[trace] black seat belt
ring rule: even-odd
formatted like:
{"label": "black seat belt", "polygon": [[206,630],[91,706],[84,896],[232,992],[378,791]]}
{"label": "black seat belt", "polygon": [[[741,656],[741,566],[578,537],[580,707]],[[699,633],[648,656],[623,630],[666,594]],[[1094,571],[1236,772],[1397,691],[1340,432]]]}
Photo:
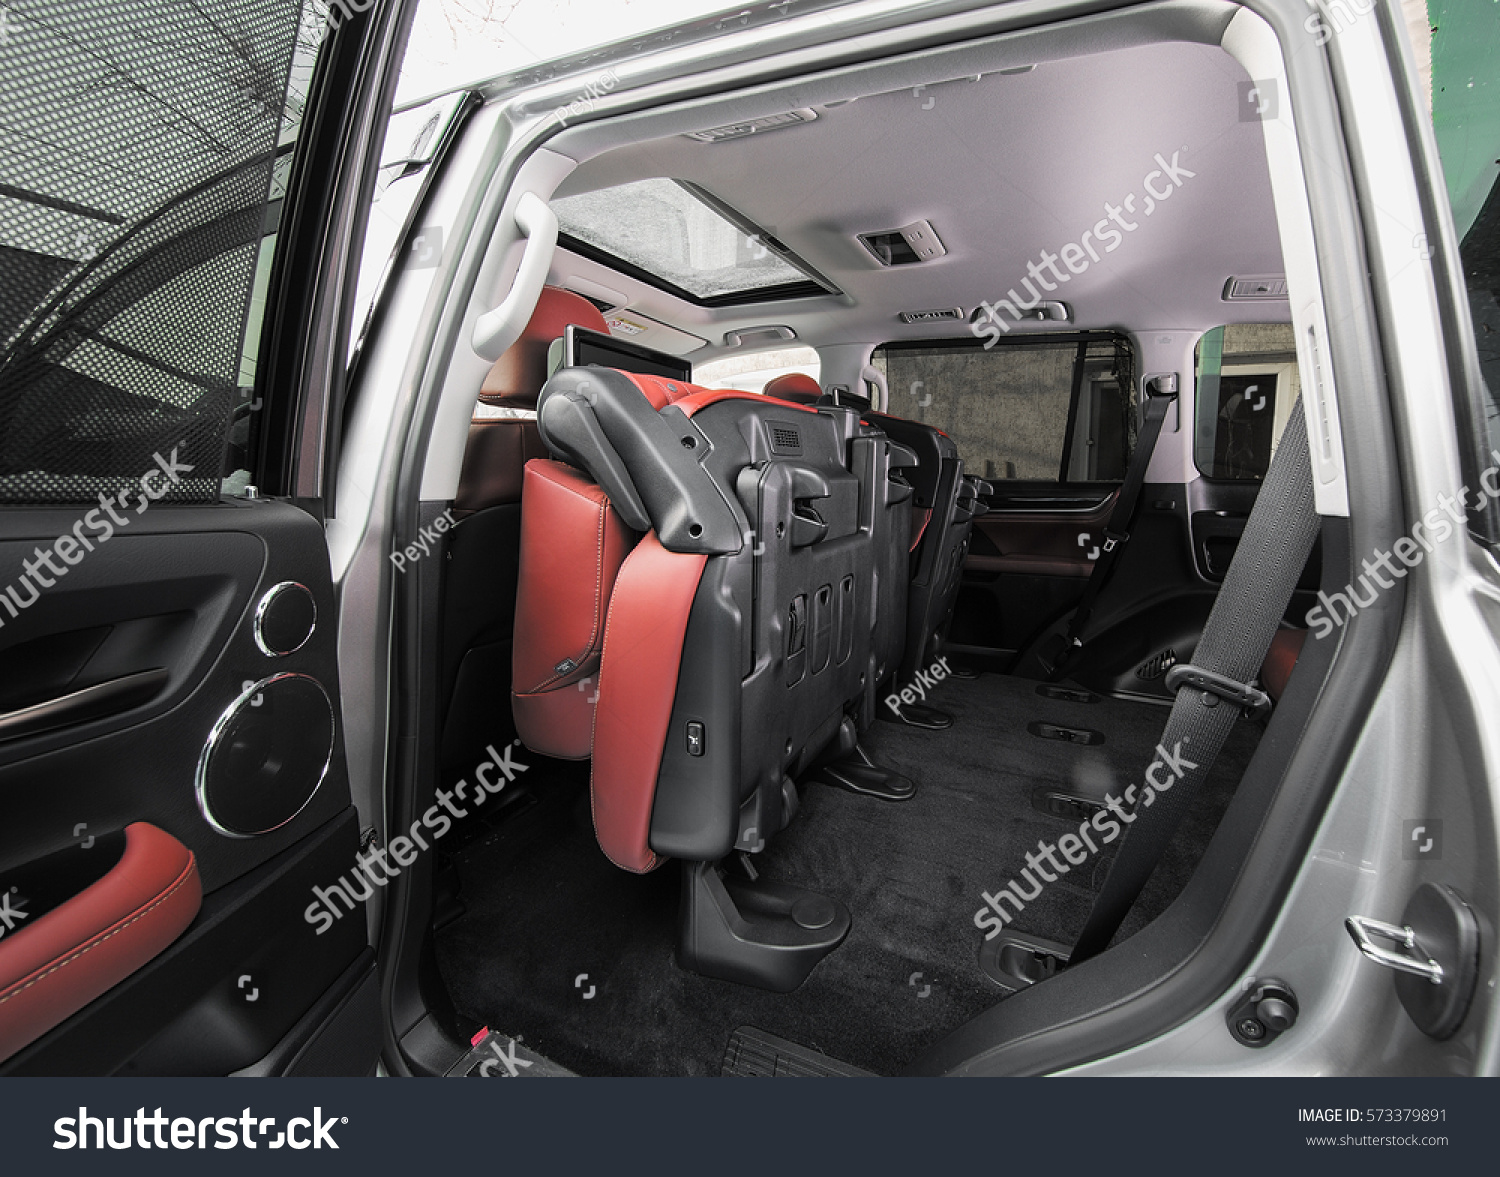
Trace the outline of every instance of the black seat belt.
{"label": "black seat belt", "polygon": [[1054,681],[1064,676],[1077,661],[1083,647],[1082,636],[1091,617],[1096,601],[1112,574],[1129,539],[1129,533],[1145,481],[1147,469],[1167,412],[1177,398],[1177,376],[1173,374],[1154,378],[1149,382],[1144,419],[1121,486],[1105,530],[1105,541],[1067,630],[1053,645],[1051,656],[1043,659],[1049,680]]}
{"label": "black seat belt", "polygon": [[1177,695],[1142,792],[1138,796],[1121,846],[1068,961],[1071,965],[1106,949],[1153,871],[1242,710],[1269,710],[1269,696],[1250,685],[1264,660],[1314,544],[1320,525],[1316,512],[1305,418],[1298,398],[1190,664],[1173,667],[1166,683]]}

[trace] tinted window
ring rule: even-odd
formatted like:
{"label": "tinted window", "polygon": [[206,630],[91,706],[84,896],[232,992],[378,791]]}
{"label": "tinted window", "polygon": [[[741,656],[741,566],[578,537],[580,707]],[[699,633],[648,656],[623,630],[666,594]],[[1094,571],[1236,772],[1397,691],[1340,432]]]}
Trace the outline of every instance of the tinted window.
{"label": "tinted window", "polygon": [[1263,478],[1290,413],[1301,391],[1291,324],[1242,324],[1217,328],[1203,335],[1196,349],[1195,461],[1201,473],[1212,479],[1255,481]]}
{"label": "tinted window", "polygon": [[955,439],[967,468],[987,479],[1057,482],[1113,481],[1122,478],[1134,432],[1130,390],[1133,384],[1131,350],[1124,338],[1105,333],[1062,338],[1010,339],[989,348],[969,343],[891,344],[876,350],[873,363],[886,374],[890,413],[936,426]]}
{"label": "tinted window", "polygon": [[0,259],[7,280],[0,284],[0,503],[86,502],[139,480],[162,455],[181,472],[162,497],[174,501],[209,501],[219,496],[227,433],[255,364],[246,350],[247,324],[258,311],[256,272],[263,273],[307,81],[326,27],[327,6],[272,0],[163,0],[149,5],[103,0],[43,0],[7,9],[5,68],[0,74]]}

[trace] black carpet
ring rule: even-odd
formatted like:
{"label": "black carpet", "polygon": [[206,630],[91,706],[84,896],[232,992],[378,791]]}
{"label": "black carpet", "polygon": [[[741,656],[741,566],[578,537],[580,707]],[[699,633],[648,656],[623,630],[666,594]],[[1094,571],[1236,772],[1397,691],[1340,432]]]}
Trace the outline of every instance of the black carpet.
{"label": "black carpet", "polygon": [[[1032,808],[1036,786],[1083,781],[1119,795],[1149,764],[1168,709],[1106,698],[1087,704],[1042,698],[1032,681],[988,675],[943,683],[929,701],[955,715],[955,726],[937,733],[878,722],[864,742],[875,759],[919,780],[918,794],[904,803],[888,803],[817,785],[807,787],[798,819],[754,860],[764,876],[820,890],[848,904],[854,925],[846,941],[792,994],[776,995],[683,972],[674,963],[679,877],[677,863],[640,878],[614,868],[598,849],[590,827],[585,776],[574,766],[536,764],[523,780],[539,802],[452,851],[465,913],[437,933],[438,963],[459,1008],[579,1073],[602,1075],[717,1075],[732,1031],[747,1024],[880,1074],[894,1073],[934,1041],[1005,996],[976,964],[983,933],[973,922],[983,897],[1022,872],[1027,851],[1078,826]],[[1242,720],[1123,932],[1129,934],[1160,913],[1189,877],[1258,741],[1259,727]],[[1071,943],[1108,864],[1101,856],[1049,884],[1011,927]],[[1034,720],[1097,730],[1106,740],[1091,747],[1038,738],[1026,730]]]}

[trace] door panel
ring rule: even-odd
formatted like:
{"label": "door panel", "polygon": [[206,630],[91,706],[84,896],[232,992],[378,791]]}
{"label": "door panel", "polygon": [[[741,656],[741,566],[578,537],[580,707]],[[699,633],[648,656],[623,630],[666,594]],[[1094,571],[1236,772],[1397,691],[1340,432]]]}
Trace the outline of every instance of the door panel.
{"label": "door panel", "polygon": [[[1063,627],[1080,599],[1104,543],[1104,531],[1118,492],[1117,486],[1001,483],[988,501],[991,511],[977,520],[950,642],[971,659],[1024,674],[1040,674],[1034,648]],[[1075,674],[1096,688],[1163,698],[1161,654],[1192,649],[1212,601],[1213,589],[1197,575],[1188,529],[1186,487],[1148,483],[1143,489],[1129,543],[1096,607],[1090,633],[1099,636],[1094,657]]]}
{"label": "door panel", "polygon": [[[346,354],[347,304],[402,40],[414,5],[401,0],[351,7],[319,0],[224,0],[210,12],[191,0],[123,7],[104,0],[34,0],[26,14],[26,49],[0,79],[0,104],[33,132],[0,152],[0,240],[25,281],[0,284],[0,896],[0,968],[70,970],[89,980],[24,1024],[0,1004],[0,1073],[372,1072],[378,1053],[378,1012],[363,902],[374,884],[352,872],[360,839],[343,750],[334,598],[321,496],[343,373],[319,358]],[[156,912],[139,874],[108,876],[125,829],[159,831],[202,892],[200,907],[181,902],[148,940],[91,928],[113,900]],[[347,875],[350,892],[316,906]],[[0,993],[31,979],[0,974]]]}
{"label": "door panel", "polygon": [[[232,759],[201,761],[215,726],[250,684],[288,673],[311,678],[335,701],[339,698],[332,586],[322,529],[312,517],[290,505],[267,501],[228,501],[210,508],[156,507],[134,520],[13,617],[0,607],[0,659],[7,698],[23,701],[68,692],[123,674],[162,668],[166,678],[152,696],[119,711],[0,742],[0,810],[5,816],[0,879],[51,852],[85,855],[131,822],[147,822],[177,839],[194,854],[206,899],[177,959],[211,927],[221,928],[221,948],[205,960],[213,969],[152,962],[169,1013],[189,1027],[228,1010],[251,1017],[254,1026],[211,1039],[188,1033],[204,1050],[172,1055],[173,1068],[209,1071],[252,1064],[249,1046],[269,1048],[365,950],[364,916],[344,914],[322,937],[304,917],[313,886],[331,885],[352,867],[358,840],[342,749],[340,716],[326,769],[290,758],[286,750],[317,716],[297,706],[227,738],[239,742]],[[268,654],[257,640],[258,607],[273,585],[305,584],[317,611],[311,634],[299,649],[284,655]],[[0,568],[18,568],[23,556],[69,533],[78,516],[51,510],[0,513]],[[206,782],[228,803],[244,789],[261,798],[282,796],[288,821],[260,836],[231,836],[215,828]],[[113,1043],[110,1065],[121,1065],[147,1043],[160,1021],[135,1012],[105,1036]],[[69,1054],[44,1040],[35,1054],[55,1070]],[[253,880],[268,871],[302,880],[259,891]],[[32,1070],[25,1050],[0,1070]],[[91,1024],[111,1020],[92,1008],[78,1017]],[[28,663],[25,652],[52,649],[54,655]],[[53,1035],[77,1042],[77,1030],[66,1027]],[[274,691],[265,691],[259,706],[275,706]]]}

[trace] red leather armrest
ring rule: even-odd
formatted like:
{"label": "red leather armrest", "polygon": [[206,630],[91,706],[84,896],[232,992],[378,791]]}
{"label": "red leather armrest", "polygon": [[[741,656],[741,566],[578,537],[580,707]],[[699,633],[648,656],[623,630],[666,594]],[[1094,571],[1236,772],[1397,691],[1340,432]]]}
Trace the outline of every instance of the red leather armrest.
{"label": "red leather armrest", "polygon": [[193,920],[201,904],[201,884],[193,854],[175,838],[150,824],[137,821],[126,828],[126,847],[118,863],[102,878],[36,921],[0,938],[0,1060],[13,1054],[113,987],[172,943]]}

